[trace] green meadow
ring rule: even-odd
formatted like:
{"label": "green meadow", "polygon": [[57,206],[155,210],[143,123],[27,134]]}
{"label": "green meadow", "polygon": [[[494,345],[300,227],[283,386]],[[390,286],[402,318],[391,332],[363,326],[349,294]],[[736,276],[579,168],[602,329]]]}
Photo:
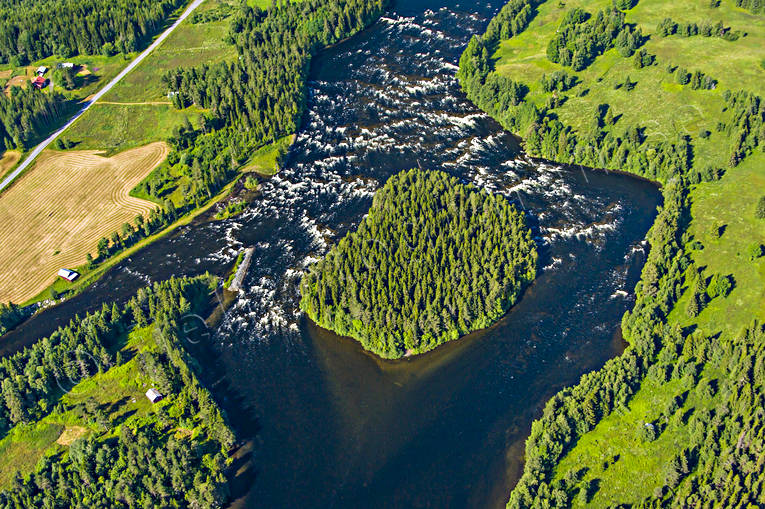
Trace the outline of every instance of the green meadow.
{"label": "green meadow", "polygon": [[[690,189],[691,218],[688,230],[691,264],[686,274],[682,296],[669,317],[669,324],[703,332],[707,336],[736,334],[754,318],[765,319],[765,257],[751,258],[752,245],[765,244],[765,221],[754,217],[755,204],[765,192],[765,154],[759,149],[734,168],[729,168],[729,138],[716,129],[725,107],[722,96],[725,90],[746,90],[765,96],[765,18],[735,6],[734,0],[722,0],[716,8],[709,2],[681,2],[665,0],[640,0],[626,15],[626,22],[638,26],[648,38],[642,48],[655,57],[657,63],[639,69],[612,48],[599,57],[579,73],[566,66],[565,71],[578,77],[578,84],[566,93],[566,101],[554,111],[562,123],[584,132],[600,104],[609,104],[616,117],[616,126],[642,126],[647,140],[656,142],[686,134],[693,140],[693,166],[698,169],[708,166],[725,168],[725,174],[719,181],[699,183]],[[646,379],[629,403],[601,421],[591,432],[585,434],[556,467],[556,478],[586,468],[585,479],[597,487],[589,503],[593,508],[638,503],[664,485],[663,466],[686,444],[690,431],[684,418],[672,419],[657,439],[649,443],[640,440],[638,430],[648,422],[654,421],[676,396],[688,391],[675,380],[662,384]],[[592,14],[611,5],[610,0],[586,2],[579,0],[549,1],[539,4],[537,13],[524,33],[501,42],[492,56],[496,71],[529,87],[528,100],[543,108],[551,94],[543,91],[540,82],[542,76],[565,68],[547,59],[546,47],[561,21],[562,13],[579,6]],[[677,22],[719,22],[742,34],[735,42],[716,37],[673,35],[665,38],[655,34],[656,26],[667,16]],[[734,284],[728,296],[712,298],[695,318],[685,313],[697,269],[706,279],[715,274],[728,276]],[[677,83],[667,66],[699,70],[718,81],[714,90],[695,90]],[[705,369],[697,386],[688,393],[681,414],[686,415],[714,404],[697,389],[722,374]],[[627,79],[635,85],[630,91],[623,85]]]}
{"label": "green meadow", "polygon": [[76,150],[96,150],[103,151],[106,157],[125,150],[168,138],[176,127],[183,124],[185,117],[194,123],[202,110],[192,107],[179,111],[169,104],[119,104],[98,102],[66,132],[63,137],[74,142]]}
{"label": "green meadow", "polygon": [[[167,139],[172,133],[174,128],[181,125],[187,117],[194,125],[203,110],[192,106],[183,110],[174,109],[167,95],[161,79],[166,72],[179,67],[214,63],[235,58],[235,49],[223,40],[228,31],[229,19],[196,23],[189,17],[153,52],[72,126],[63,136],[76,143],[76,149],[104,150],[108,154],[155,141]],[[196,10],[202,12],[216,8],[226,0],[208,0]]]}
{"label": "green meadow", "polygon": [[[691,194],[693,219],[690,226],[692,240],[699,241],[703,247],[690,253],[696,267],[702,268],[705,278],[715,274],[730,275],[735,283],[729,295],[712,299],[695,318],[688,317],[685,308],[690,297],[693,280],[689,269],[682,297],[669,317],[669,322],[691,330],[695,328],[710,336],[718,334],[732,335],[751,322],[752,318],[765,319],[765,257],[750,261],[745,249],[754,243],[765,243],[765,221],[754,217],[754,204],[765,191],[765,155],[760,153],[747,159],[719,181],[696,185]],[[619,503],[637,503],[664,484],[663,466],[686,444],[691,431],[686,421],[670,420],[667,427],[655,441],[647,443],[638,440],[637,429],[645,423],[653,421],[672,399],[687,391],[678,380],[659,385],[649,380],[644,383],[625,408],[614,412],[583,437],[558,465],[556,472],[559,477],[572,470],[588,468],[585,480],[595,480],[599,488],[590,502],[591,507],[606,507]],[[724,375],[707,369],[683,406],[682,414],[690,414],[700,409],[714,407],[713,402],[699,395],[697,388]],[[726,226],[718,239],[713,233],[713,227]]]}
{"label": "green meadow", "polygon": [[[610,7],[611,1],[599,0],[588,2],[577,0],[558,2],[550,0],[541,4],[528,29],[517,36],[501,42],[494,56],[496,71],[529,86],[528,100],[542,107],[551,94],[543,91],[539,82],[543,75],[562,70],[579,77],[579,84],[567,92],[567,101],[555,111],[563,123],[582,130],[600,104],[609,104],[618,117],[618,125],[641,125],[649,141],[673,140],[678,133],[693,135],[696,160],[699,165],[725,166],[728,151],[718,149],[728,141],[715,130],[723,104],[722,93],[726,90],[746,89],[759,94],[765,93],[765,71],[761,65],[765,57],[765,18],[736,7],[732,0],[725,0],[717,7],[710,7],[709,2],[676,2],[664,0],[642,0],[626,14],[626,22],[637,26],[650,37],[642,48],[656,57],[656,65],[636,69],[631,58],[623,58],[616,49],[609,50],[582,71],[578,72],[548,60],[546,54],[547,44],[556,31],[563,13],[574,7],[580,7],[591,13]],[[716,37],[684,37],[677,35],[664,38],[652,34],[658,24],[667,16],[678,22],[722,21],[725,26],[746,33],[735,42]],[[690,72],[699,70],[719,81],[715,90],[693,90],[688,86],[679,85],[667,70],[668,65],[686,68]],[[627,77],[637,85],[629,91],[622,85]],[[705,130],[712,134],[706,139],[698,137]]]}
{"label": "green meadow", "polygon": [[[0,490],[11,488],[16,471],[25,472],[32,471],[39,460],[45,456],[67,454],[69,445],[76,439],[87,434],[95,434],[101,441],[118,436],[119,426],[126,423],[134,428],[158,422],[158,412],[166,411],[172,414],[176,402],[171,394],[154,405],[146,398],[145,393],[151,386],[151,380],[140,373],[136,356],[141,352],[156,350],[157,346],[153,338],[154,326],[136,329],[125,335],[118,349],[125,362],[98,373],[72,386],[67,381],[63,381],[61,398],[52,412],[40,421],[30,424],[19,424],[0,440],[0,453],[4,460],[0,465]],[[193,432],[195,424],[192,420],[183,424],[189,427],[178,427],[170,431],[179,434],[189,434]]]}

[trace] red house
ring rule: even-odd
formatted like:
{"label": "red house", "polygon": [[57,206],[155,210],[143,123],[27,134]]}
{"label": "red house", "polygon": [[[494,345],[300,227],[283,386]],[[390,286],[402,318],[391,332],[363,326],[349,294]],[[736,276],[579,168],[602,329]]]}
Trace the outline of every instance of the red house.
{"label": "red house", "polygon": [[33,86],[38,89],[42,89],[46,87],[48,83],[48,79],[47,79],[42,76],[37,76],[32,82]]}

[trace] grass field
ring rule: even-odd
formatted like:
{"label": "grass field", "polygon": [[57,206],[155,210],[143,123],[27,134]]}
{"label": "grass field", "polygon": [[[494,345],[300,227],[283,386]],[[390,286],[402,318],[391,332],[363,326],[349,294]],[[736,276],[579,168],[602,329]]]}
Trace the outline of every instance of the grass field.
{"label": "grass field", "polygon": [[[10,488],[16,471],[30,472],[43,456],[66,452],[75,439],[86,434],[94,433],[104,438],[116,436],[118,432],[118,425],[126,423],[134,427],[156,421],[156,408],[172,406],[173,400],[171,395],[153,406],[144,395],[152,382],[139,372],[136,356],[137,352],[157,349],[153,338],[154,326],[132,330],[118,345],[124,359],[130,359],[120,366],[112,367],[78,383],[60,397],[64,410],[53,412],[35,424],[15,426],[0,442],[0,454],[4,460],[0,465],[0,490]],[[104,411],[107,419],[112,425],[111,429],[105,429],[88,414],[85,402],[89,400]],[[184,428],[175,431],[189,433]]]}
{"label": "grass field", "polygon": [[278,170],[279,159],[285,154],[294,140],[294,135],[287,135],[272,143],[261,148],[254,153],[247,162],[242,172],[255,172],[261,175],[267,176],[274,175]]}
{"label": "grass field", "polygon": [[[171,104],[160,78],[168,71],[177,68],[213,63],[235,58],[235,49],[222,41],[228,30],[229,19],[195,24],[188,18],[151,54],[76,122],[64,136],[77,144],[77,149],[105,150],[109,154],[155,141],[167,139],[175,127],[182,124],[185,117],[194,123],[203,111],[195,106],[178,111]],[[216,7],[225,0],[208,0],[197,9],[202,12]]]}
{"label": "grass field", "polygon": [[156,205],[130,196],[129,191],[165,158],[169,149],[165,143],[154,143],[143,147],[123,152],[108,159],[92,151],[44,152],[36,162],[34,168],[25,174],[6,191],[0,201],[0,258],[5,268],[0,279],[0,301],[22,302],[38,293],[55,279],[56,271],[62,267],[74,267],[85,263],[86,253],[94,253],[98,239],[115,231],[125,222],[133,222],[136,215],[146,213]]}
{"label": "grass field", "polygon": [[[729,143],[715,129],[723,105],[722,92],[727,89],[736,90],[743,88],[762,95],[765,91],[765,69],[760,65],[765,57],[765,18],[736,7],[733,0],[723,0],[718,8],[711,8],[707,2],[692,3],[663,0],[640,0],[634,8],[627,12],[626,21],[637,26],[647,35],[653,33],[657,24],[666,17],[681,22],[723,21],[724,25],[733,29],[745,29],[747,35],[731,42],[717,37],[651,36],[643,47],[656,58],[656,65],[635,69],[631,58],[624,58],[614,49],[609,50],[583,71],[576,72],[548,60],[546,54],[547,44],[559,25],[562,14],[573,7],[581,7],[591,13],[611,5],[610,1],[569,0],[564,3],[550,0],[539,6],[538,13],[526,31],[517,36],[502,42],[493,56],[497,72],[526,84],[530,88],[529,99],[539,106],[544,105],[549,95],[542,90],[539,81],[543,75],[562,69],[579,77],[581,83],[566,93],[567,101],[555,110],[563,123],[581,130],[590,120],[598,105],[607,103],[620,118],[617,125],[641,125],[649,141],[674,140],[676,133],[693,135],[698,164],[725,166],[728,151],[719,149],[720,145]],[[691,71],[700,70],[718,80],[716,90],[696,90],[677,84],[666,68],[669,64],[683,67]],[[638,85],[631,91],[614,87],[628,77]],[[697,137],[704,129],[713,132],[708,139]]]}
{"label": "grass field", "polygon": [[98,102],[69,129],[62,136],[76,143],[76,150],[98,150],[110,155],[131,148],[142,146],[148,143],[167,139],[175,127],[182,124],[185,118],[196,119],[200,110],[194,107],[183,110],[177,110],[169,104],[129,104],[131,105]]}
{"label": "grass field", "polygon": [[[744,89],[765,96],[765,18],[736,7],[733,0],[724,0],[714,9],[709,2],[676,2],[668,0],[640,0],[627,14],[626,21],[636,25],[649,37],[643,47],[656,58],[657,64],[639,69],[613,49],[596,58],[590,66],[576,73],[569,67],[564,70],[579,77],[579,84],[565,93],[568,100],[554,111],[562,122],[580,131],[588,126],[599,104],[609,104],[618,117],[617,126],[642,126],[649,141],[675,139],[677,134],[689,134],[693,141],[694,168],[710,165],[727,169],[721,181],[698,184],[691,189],[691,222],[688,229],[692,241],[699,241],[704,248],[690,252],[695,267],[702,268],[706,277],[716,274],[730,276],[735,283],[730,295],[713,299],[694,319],[684,312],[691,293],[686,280],[684,293],[667,321],[690,330],[695,326],[706,335],[737,333],[754,318],[765,319],[765,257],[750,261],[747,249],[754,244],[765,244],[765,221],[754,218],[755,203],[765,192],[765,154],[759,150],[734,168],[728,168],[729,142],[725,134],[717,133],[716,126],[724,110],[723,91]],[[617,410],[584,435],[558,465],[555,476],[561,477],[571,470],[588,469],[584,478],[599,486],[589,506],[600,507],[637,503],[664,484],[663,466],[686,444],[690,432],[680,419],[673,420],[655,442],[645,443],[638,438],[637,428],[655,419],[674,397],[685,391],[676,380],[659,386],[647,379],[625,408]],[[562,2],[550,0],[540,5],[528,29],[518,36],[501,42],[494,55],[496,71],[529,86],[528,99],[543,107],[550,95],[541,89],[540,77],[565,68],[546,59],[546,46],[559,25],[562,14],[575,6],[592,13],[611,5],[610,0],[569,0]],[[678,22],[722,21],[726,27],[747,33],[734,42],[715,37],[654,36],[655,27],[667,16]],[[666,68],[669,64],[703,72],[719,81],[715,90],[696,90],[678,84]],[[711,402],[691,390],[681,414],[709,406]],[[628,77],[637,84],[631,91],[615,87]],[[722,375],[706,371],[701,376],[709,380]],[[719,226],[725,227],[719,237],[712,232]],[[704,130],[713,133],[707,139],[699,136]]]}
{"label": "grass field", "polygon": [[11,433],[0,441],[0,455],[4,459],[0,464],[0,489],[10,487],[17,471],[31,471],[47,449],[53,452],[57,450],[56,441],[65,429],[63,424],[47,421],[24,426],[16,426]]}
{"label": "grass field", "polygon": [[[721,332],[725,334],[736,334],[755,317],[765,318],[765,256],[750,261],[747,249],[754,244],[765,244],[765,220],[755,218],[754,211],[757,200],[765,194],[765,154],[759,153],[748,158],[738,167],[728,172],[720,182],[699,184],[693,191],[691,212],[694,219],[690,228],[693,239],[701,242],[703,249],[692,251],[692,257],[697,267],[704,268],[704,275],[720,274],[732,276],[734,286],[727,298],[714,298],[695,319],[688,318],[684,311],[691,292],[686,292],[669,318],[684,326],[696,325],[707,334],[712,335]],[[723,234],[718,238],[713,233],[713,228],[724,226]]]}

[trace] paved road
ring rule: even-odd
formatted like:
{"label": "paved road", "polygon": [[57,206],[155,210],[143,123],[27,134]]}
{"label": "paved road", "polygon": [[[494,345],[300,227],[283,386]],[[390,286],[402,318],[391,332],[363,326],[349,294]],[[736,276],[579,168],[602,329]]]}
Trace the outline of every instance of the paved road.
{"label": "paved road", "polygon": [[33,149],[19,166],[0,183],[0,192],[4,189],[30,165],[39,154],[65,130],[69,127],[93,105],[99,99],[111,89],[126,75],[138,65],[172,33],[204,0],[194,0],[174,23],[167,29],[148,47],[132,61],[114,78],[92,97],[89,101],[85,102],[80,110],[64,125]]}

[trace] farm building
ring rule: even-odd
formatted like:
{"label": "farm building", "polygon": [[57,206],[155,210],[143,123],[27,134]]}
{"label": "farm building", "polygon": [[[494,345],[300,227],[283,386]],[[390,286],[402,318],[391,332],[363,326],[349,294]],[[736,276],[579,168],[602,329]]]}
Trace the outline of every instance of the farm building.
{"label": "farm building", "polygon": [[42,89],[46,87],[49,81],[49,80],[41,76],[37,76],[32,82],[33,86],[38,89]]}
{"label": "farm building", "polygon": [[150,388],[146,393],[146,397],[153,403],[155,403],[159,401],[163,398],[162,394],[154,388]]}
{"label": "farm building", "polygon": [[79,277],[79,273],[76,273],[78,272],[63,268],[58,271],[57,275],[62,278],[68,281],[73,281]]}
{"label": "farm building", "polygon": [[42,76],[47,72],[48,68],[45,66],[42,65],[37,68],[36,73],[38,76]]}
{"label": "farm building", "polygon": [[74,67],[74,63],[70,62],[65,62],[63,63],[58,63],[57,66],[58,68],[69,69],[73,68]]}

